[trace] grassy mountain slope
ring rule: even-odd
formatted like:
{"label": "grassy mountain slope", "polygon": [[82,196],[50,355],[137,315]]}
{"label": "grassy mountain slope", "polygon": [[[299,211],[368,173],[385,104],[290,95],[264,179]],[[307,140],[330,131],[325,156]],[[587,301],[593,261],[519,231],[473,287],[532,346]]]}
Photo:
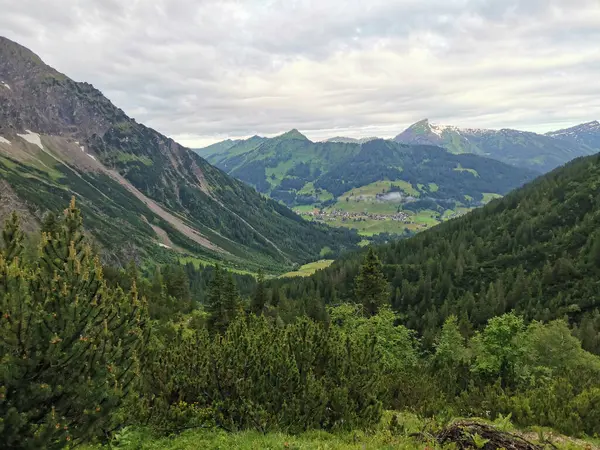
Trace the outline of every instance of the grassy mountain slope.
{"label": "grassy mountain slope", "polygon": [[[147,255],[146,246],[139,248],[137,242],[150,237],[155,248],[158,243],[200,256],[227,260],[239,265],[248,264],[282,271],[298,262],[316,259],[324,247],[335,252],[355,243],[359,239],[346,232],[331,230],[317,224],[308,223],[280,204],[265,199],[257,192],[212,166],[196,154],[157,132],[131,119],[89,84],[76,82],[46,65],[33,53],[8,39],[0,38],[0,149],[2,176],[35,220],[50,207],[57,209],[73,193],[97,213],[91,218],[90,231],[107,236],[99,241],[120,260],[124,258],[123,249],[130,246]],[[37,192],[32,183],[41,186]]]}
{"label": "grassy mountain slope", "polygon": [[405,145],[379,139],[370,140],[362,144],[343,142],[312,142],[295,129],[285,134],[271,139],[243,141],[207,158],[222,169],[266,194],[307,215],[334,225],[358,228],[365,236],[384,232],[401,233],[408,229],[414,230],[433,225],[448,217],[485,203],[492,197],[502,195],[530,180],[537,174],[533,171],[515,168],[497,161],[473,155],[453,155],[438,147]]}
{"label": "grassy mountain slope", "polygon": [[433,125],[426,119],[411,126],[393,139],[397,142],[409,144],[424,144],[441,146],[454,154],[471,153],[489,157],[519,167],[523,167],[542,172],[547,172],[577,157],[589,155],[596,153],[593,149],[581,142],[558,139],[551,135],[542,135],[534,133],[508,129],[496,130],[474,129],[465,129],[449,126]]}
{"label": "grassy mountain slope", "polygon": [[[421,331],[431,342],[432,332],[450,313],[458,316],[466,333],[474,326],[479,328],[491,317],[514,309],[529,319],[547,320],[567,316],[574,326],[586,349],[600,353],[600,166],[600,156],[595,155],[576,160],[477,210],[408,239],[383,246],[377,250],[385,265],[386,275],[392,286],[390,302],[402,313],[406,324]],[[362,258],[362,254],[351,254],[305,280],[298,279],[282,282],[282,292],[291,298],[301,297],[317,289],[324,302],[352,299],[353,280]]]}

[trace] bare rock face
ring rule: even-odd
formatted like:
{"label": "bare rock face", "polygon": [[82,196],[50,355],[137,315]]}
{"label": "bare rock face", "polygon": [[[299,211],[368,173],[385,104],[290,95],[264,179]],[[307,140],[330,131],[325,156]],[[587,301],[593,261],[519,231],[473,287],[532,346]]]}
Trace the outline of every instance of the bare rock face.
{"label": "bare rock face", "polygon": [[11,134],[29,129],[38,133],[65,136],[73,136],[83,141],[95,134],[103,135],[111,125],[126,117],[122,110],[117,108],[96,89],[88,83],[77,83],[44,63],[38,56],[24,47],[0,36],[0,133]]}

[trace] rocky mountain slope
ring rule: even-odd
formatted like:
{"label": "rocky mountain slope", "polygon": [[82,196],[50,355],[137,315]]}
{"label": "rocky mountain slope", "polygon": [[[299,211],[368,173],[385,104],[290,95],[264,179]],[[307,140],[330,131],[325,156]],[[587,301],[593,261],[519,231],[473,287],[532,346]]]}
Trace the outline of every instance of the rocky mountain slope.
{"label": "rocky mountain slope", "polygon": [[[5,38],[0,38],[0,180],[10,188],[11,198],[27,211],[32,224],[38,223],[44,211],[63,209],[71,196],[75,195],[84,210],[88,228],[111,258],[121,261],[132,256],[175,257],[186,254],[212,260],[227,260],[231,265],[268,267],[273,270],[283,270],[297,263],[315,258],[326,247],[335,252],[358,241],[350,233],[332,230],[306,221],[278,203],[265,199],[257,192],[212,166],[198,155],[170,139],[130,118],[90,84],[76,82],[47,65],[31,51]],[[8,187],[1,192],[0,204],[7,197]]]}
{"label": "rocky mountain slope", "polygon": [[562,135],[550,133],[545,135],[510,129],[493,130],[483,129],[471,129],[431,124],[429,120],[425,119],[412,125],[393,139],[397,142],[409,144],[424,144],[440,146],[455,154],[471,153],[492,158],[519,167],[524,167],[541,172],[547,172],[577,157],[590,155],[600,150],[600,145],[590,146],[583,134],[580,140],[574,139],[564,139]]}
{"label": "rocky mountain slope", "polygon": [[600,122],[596,121],[585,123],[569,128],[546,133],[546,136],[585,146],[596,152],[600,152]]}

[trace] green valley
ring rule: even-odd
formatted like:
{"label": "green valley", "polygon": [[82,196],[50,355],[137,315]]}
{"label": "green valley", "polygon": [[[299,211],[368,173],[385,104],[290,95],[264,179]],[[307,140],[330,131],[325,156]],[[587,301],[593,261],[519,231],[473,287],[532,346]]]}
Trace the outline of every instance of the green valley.
{"label": "green valley", "polygon": [[[482,124],[498,117],[544,117],[547,123],[561,123],[593,103],[570,75],[594,68],[591,53],[572,48],[572,58],[550,58],[548,53],[566,49],[593,28],[591,10],[567,15],[557,5],[530,18],[524,5],[478,5],[438,5],[443,15],[418,2],[375,2],[363,11],[353,3],[302,5],[200,2],[196,5],[153,1],[64,6],[24,3],[4,5],[0,21],[12,33],[40,46],[50,61],[89,75],[130,110],[186,143],[211,142],[213,136],[253,134],[260,125],[271,131],[302,123],[314,136],[339,135],[316,143],[295,129],[272,138],[230,139],[193,151],[128,116],[91,84],[74,81],[16,42],[0,37],[0,448],[10,450],[374,449],[477,450],[600,450],[600,153],[600,123],[592,122],[542,135],[511,130],[467,130],[419,122],[393,140],[346,138],[339,134],[387,130],[426,105],[460,120],[476,111]],[[545,30],[559,25],[571,35],[539,59],[515,52],[515,60],[490,64],[514,45],[539,49]],[[517,102],[499,94],[530,85],[542,70],[541,89]],[[434,83],[459,70],[457,85]],[[450,69],[460,48],[470,55]],[[523,83],[512,78],[525,61]],[[476,44],[484,34],[486,60]],[[433,23],[448,33],[439,41]],[[565,111],[549,111],[553,98]]]}
{"label": "green valley", "polygon": [[379,139],[370,139],[363,143],[345,142],[312,142],[295,129],[275,138],[252,138],[247,141],[238,141],[199,150],[212,163],[271,197],[291,207],[303,217],[337,227],[353,229],[368,237],[380,234],[404,235],[425,229],[484,204],[493,196],[501,196],[535,177],[535,172],[508,166],[500,162],[473,155],[453,155],[437,147],[415,145],[409,146]]}

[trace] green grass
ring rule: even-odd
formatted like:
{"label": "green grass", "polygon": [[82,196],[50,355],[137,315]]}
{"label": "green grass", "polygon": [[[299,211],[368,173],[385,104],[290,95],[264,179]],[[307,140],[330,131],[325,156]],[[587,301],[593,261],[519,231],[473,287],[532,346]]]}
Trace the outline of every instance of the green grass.
{"label": "green grass", "polygon": [[467,168],[463,168],[460,164],[454,169],[453,169],[454,171],[463,172],[468,172],[472,174],[476,177],[479,177],[479,175],[477,171],[473,169]]}
{"label": "green grass", "polygon": [[321,202],[333,199],[333,195],[326,190],[321,189],[320,188],[318,194],[313,182],[307,182],[298,192],[298,194],[314,196]]}
{"label": "green grass", "polygon": [[152,166],[153,164],[152,160],[149,157],[145,156],[138,156],[131,153],[119,152],[117,155],[117,160],[120,162],[125,163],[134,161],[138,161],[142,163],[147,166]]}
{"label": "green grass", "polygon": [[316,208],[315,205],[299,205],[301,206],[297,206],[293,207],[293,209],[296,213],[300,214],[310,212],[314,210]]}
{"label": "green grass", "polygon": [[[397,413],[385,411],[381,421],[375,428],[367,431],[349,431],[332,433],[316,430],[294,435],[278,432],[263,433],[256,431],[247,431],[230,433],[216,429],[193,429],[169,436],[163,437],[153,435],[151,431],[141,428],[127,428],[117,433],[110,445],[103,446],[84,445],[82,450],[99,450],[103,448],[117,448],[125,450],[224,450],[228,449],[245,450],[380,450],[448,449],[457,448],[453,445],[443,447],[431,442],[424,442],[410,435],[432,428],[437,429],[439,425],[431,419],[423,419],[408,413]],[[571,439],[549,431],[543,433],[545,437],[552,436],[553,447],[562,450],[575,450],[592,449],[596,442]],[[401,431],[393,434],[389,428],[392,416],[396,415]],[[535,443],[539,438],[537,433],[531,431],[524,436]],[[518,434],[524,433],[510,426],[509,430]]]}
{"label": "green grass", "polygon": [[352,189],[346,192],[339,197],[339,199],[345,200],[346,197],[361,196],[359,195],[368,196],[374,196],[381,193],[389,191],[392,187],[396,187],[402,190],[406,195],[419,196],[419,192],[409,183],[401,180],[395,181],[389,181],[379,181],[360,187]]}
{"label": "green grass", "polygon": [[389,220],[377,220],[355,221],[350,220],[348,221],[343,221],[340,219],[333,221],[327,221],[326,223],[331,226],[343,227],[357,230],[360,235],[369,237],[381,233],[402,234],[406,228],[410,228],[409,224],[397,221]]}
{"label": "green grass", "polygon": [[291,271],[280,276],[283,277],[296,277],[300,276],[303,277],[310,276],[318,270],[323,269],[331,265],[334,260],[322,260],[310,263],[309,263],[302,266],[295,271]]}
{"label": "green grass", "polygon": [[372,201],[358,201],[350,199],[347,203],[344,198],[340,198],[337,203],[327,210],[336,209],[353,213],[362,213],[366,212],[374,214],[386,214],[390,215],[396,213],[398,208],[398,203],[394,202],[379,202],[374,200]]}
{"label": "green grass", "polygon": [[247,274],[252,275],[256,275],[256,272],[250,271],[238,266],[231,265],[215,259],[194,257],[195,256],[183,256],[179,258],[179,263],[184,264],[191,263],[197,268],[201,266],[205,266],[219,264],[224,268],[232,272],[244,275]]}
{"label": "green grass", "polygon": [[440,220],[437,212],[429,210],[422,210],[415,215],[413,219],[414,222],[431,226],[438,224]]}
{"label": "green grass", "polygon": [[483,203],[487,203],[493,200],[498,198],[502,198],[502,196],[498,194],[492,193],[482,193],[483,197]]}
{"label": "green grass", "polygon": [[[291,159],[281,163],[275,167],[266,167],[265,172],[267,179],[269,182],[276,185],[280,183],[283,179],[288,170],[290,170],[298,161]],[[274,179],[271,178],[272,175],[274,175]]]}
{"label": "green grass", "polygon": [[431,192],[437,192],[439,190],[439,186],[437,184],[433,183],[429,183],[428,185]]}
{"label": "green grass", "polygon": [[331,254],[332,250],[329,246],[326,246],[322,248],[320,252],[320,256],[323,258],[327,256],[329,254]]}

